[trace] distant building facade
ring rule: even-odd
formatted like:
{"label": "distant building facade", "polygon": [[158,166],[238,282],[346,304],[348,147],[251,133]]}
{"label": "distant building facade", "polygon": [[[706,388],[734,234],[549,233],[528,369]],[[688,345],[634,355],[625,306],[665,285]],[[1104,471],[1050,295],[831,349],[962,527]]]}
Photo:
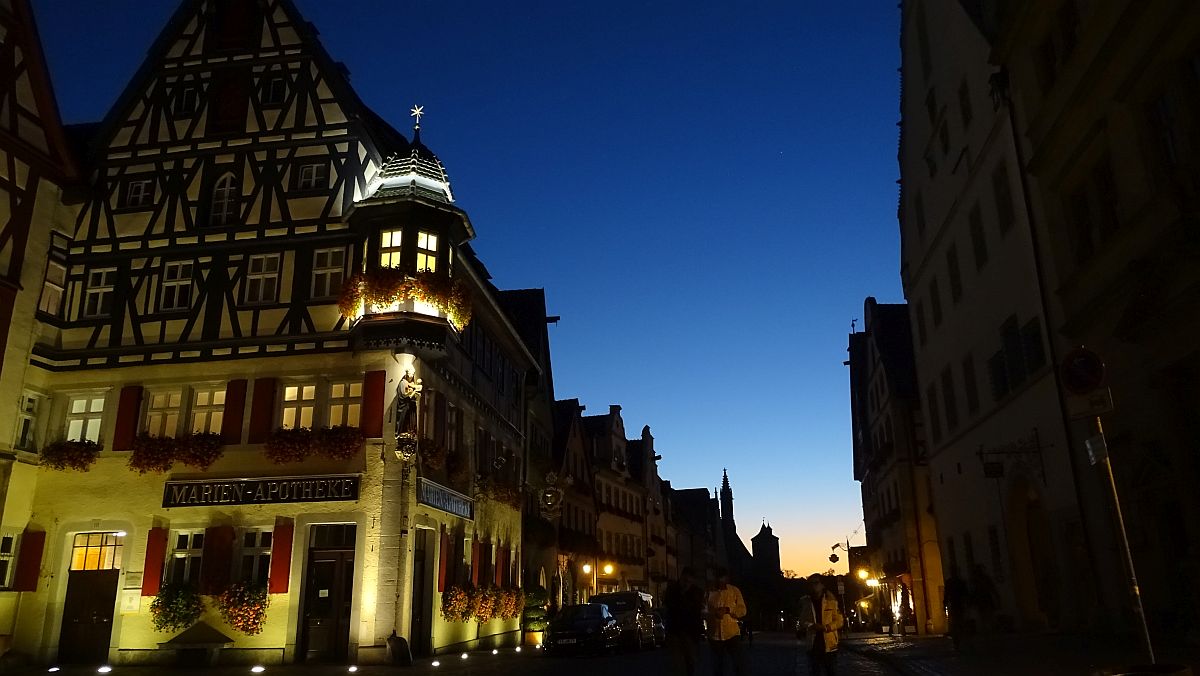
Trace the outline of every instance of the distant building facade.
{"label": "distant building facade", "polygon": [[[902,584],[910,589],[915,628],[922,633],[942,633],[947,629],[943,604],[943,576],[937,524],[933,511],[928,457],[915,368],[908,308],[903,304],[881,304],[868,297],[864,309],[864,331],[850,334],[849,361],[855,480],[860,481],[867,542],[866,562],[858,562],[870,577],[881,581],[872,615],[891,625],[888,612],[897,616],[904,597]],[[858,569],[852,560],[850,574],[857,576]],[[855,547],[861,557],[863,550]]]}

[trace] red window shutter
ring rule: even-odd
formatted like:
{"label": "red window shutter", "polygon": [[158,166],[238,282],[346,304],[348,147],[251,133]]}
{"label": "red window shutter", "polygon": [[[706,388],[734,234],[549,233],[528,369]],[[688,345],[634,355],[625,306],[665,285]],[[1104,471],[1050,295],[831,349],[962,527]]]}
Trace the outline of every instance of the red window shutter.
{"label": "red window shutter", "polygon": [[31,531],[27,529],[22,533],[12,587],[13,591],[36,591],[38,584],[46,536],[44,531]]}
{"label": "red window shutter", "polygon": [[242,443],[242,433],[247,385],[247,379],[230,380],[227,384],[224,409],[220,433],[223,444],[236,445]]}
{"label": "red window shutter", "polygon": [[503,581],[504,567],[505,561],[504,557],[505,547],[500,545],[495,548],[494,582],[497,587],[502,586]]}
{"label": "red window shutter", "polygon": [[274,426],[275,410],[276,378],[259,378],[254,381],[252,397],[248,442],[252,444],[265,442],[270,436]]}
{"label": "red window shutter", "polygon": [[156,596],[160,589],[168,539],[168,529],[155,527],[148,531],[141,590],[141,596]]}
{"label": "red window shutter", "polygon": [[268,588],[268,593],[287,593],[289,589],[289,584],[294,528],[292,519],[284,517],[276,517],[272,538],[272,544]]}
{"label": "red window shutter", "polygon": [[472,539],[472,564],[471,581],[473,586],[479,586],[480,570],[480,563],[481,559],[480,552],[480,542],[476,539]]}
{"label": "red window shutter", "polygon": [[361,427],[363,434],[366,438],[381,438],[383,434],[384,395],[386,376],[386,372],[381,370],[366,372],[364,378],[363,409],[361,419]]}
{"label": "red window shutter", "polygon": [[441,531],[439,555],[438,584],[438,592],[445,592],[447,577],[447,572],[450,554],[450,539],[448,533],[443,526]]}
{"label": "red window shutter", "polygon": [[229,585],[231,578],[235,533],[232,526],[214,526],[206,528],[202,556],[200,582],[200,592],[204,594],[219,594]]}
{"label": "red window shutter", "polygon": [[447,402],[443,393],[439,392],[434,392],[434,419],[433,438],[436,445],[444,447],[446,442],[447,424]]}
{"label": "red window shutter", "polygon": [[522,561],[520,557],[520,550],[518,546],[514,558],[514,566],[515,568],[511,577],[511,586],[518,589],[522,587],[522,569],[523,571]]}
{"label": "red window shutter", "polygon": [[113,450],[123,451],[130,450],[137,434],[143,388],[138,385],[128,385],[121,388],[114,431]]}

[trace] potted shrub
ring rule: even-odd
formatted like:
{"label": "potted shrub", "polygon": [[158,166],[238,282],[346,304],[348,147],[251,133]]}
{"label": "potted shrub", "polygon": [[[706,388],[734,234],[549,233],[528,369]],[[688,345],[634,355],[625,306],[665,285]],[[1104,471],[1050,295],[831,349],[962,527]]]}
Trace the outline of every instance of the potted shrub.
{"label": "potted shrub", "polygon": [[200,595],[190,585],[174,583],[164,583],[150,607],[151,618],[154,629],[161,632],[182,630],[190,627],[198,621],[204,611],[204,604]]}
{"label": "potted shrub", "polygon": [[529,589],[524,595],[522,617],[522,625],[524,632],[525,645],[536,645],[540,643],[542,634],[548,626],[547,614],[545,607],[549,600],[549,596],[545,588],[538,586]]}
{"label": "potted shrub", "polygon": [[246,582],[238,582],[232,584],[215,598],[217,608],[223,618],[231,627],[248,635],[255,635],[262,632],[267,608],[269,607],[270,598],[265,585]]}

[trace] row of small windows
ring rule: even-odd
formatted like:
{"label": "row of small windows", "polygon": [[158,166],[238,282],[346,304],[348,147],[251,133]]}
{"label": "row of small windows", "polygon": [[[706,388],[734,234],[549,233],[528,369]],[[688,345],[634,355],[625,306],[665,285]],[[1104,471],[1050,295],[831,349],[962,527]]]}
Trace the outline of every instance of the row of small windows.
{"label": "row of small windows", "polygon": [[[987,373],[991,387],[993,400],[999,402],[1022,385],[1028,378],[1047,364],[1040,320],[1034,317],[1023,324],[1013,314],[1002,325],[1000,331],[1000,348],[987,359]],[[965,419],[960,419],[957,383],[961,381],[968,419],[980,410],[980,397],[974,356],[969,353],[961,360],[960,380],[955,379],[953,365],[947,365],[938,377],[926,384],[925,407],[928,413],[930,439],[935,445],[943,439],[943,432],[948,435],[954,432]]]}
{"label": "row of small windows", "polygon": [[[282,253],[252,255],[247,258],[243,291],[243,304],[252,305],[276,303],[279,295]],[[157,309],[161,312],[187,311],[193,304],[197,280],[194,261],[172,261],[163,263]],[[342,248],[320,249],[314,252],[310,290],[310,300],[332,300],[340,293],[345,277],[346,250]],[[118,272],[116,268],[89,269],[86,278],[82,314],[86,318],[106,317],[112,314]],[[59,262],[51,261],[48,265],[42,297],[39,302],[39,311],[55,316],[60,314],[66,283],[66,266]]]}
{"label": "row of small windows", "polygon": [[[201,99],[204,89],[201,85],[197,84],[186,84],[175,88],[171,96],[171,112],[176,119],[186,119],[194,116],[199,112]],[[259,79],[257,90],[258,102],[265,107],[278,107],[284,105],[292,85],[291,79],[283,75],[271,75]],[[230,85],[226,79],[217,79],[208,87],[212,94],[211,100],[219,101],[226,92],[238,85]],[[242,91],[242,96],[247,95]]]}
{"label": "row of small windows", "polygon": [[611,531],[599,530],[599,536],[600,544],[604,553],[618,556],[635,557],[642,557],[645,553],[642,537],[626,533],[615,533]]}
{"label": "row of small windows", "polygon": [[601,482],[599,496],[603,504],[615,507],[624,512],[632,514],[637,516],[641,516],[643,510],[641,502],[636,494],[610,485],[606,483]]}
{"label": "row of small windows", "polygon": [[[241,196],[240,182],[233,172],[227,172],[218,177],[212,185],[209,196],[207,222],[211,226],[224,226],[236,224],[240,218]],[[152,207],[157,201],[158,178],[133,176],[122,181],[118,197],[118,209],[140,209]],[[299,193],[307,193],[326,189],[329,184],[329,161],[323,160],[311,162],[298,162],[290,171],[292,191]]]}
{"label": "row of small windows", "polygon": [[[403,230],[384,230],[380,234],[379,263],[380,267],[402,267],[402,252]],[[424,231],[417,231],[417,260],[416,271],[436,272],[438,268],[437,262],[438,238],[436,234]]]}

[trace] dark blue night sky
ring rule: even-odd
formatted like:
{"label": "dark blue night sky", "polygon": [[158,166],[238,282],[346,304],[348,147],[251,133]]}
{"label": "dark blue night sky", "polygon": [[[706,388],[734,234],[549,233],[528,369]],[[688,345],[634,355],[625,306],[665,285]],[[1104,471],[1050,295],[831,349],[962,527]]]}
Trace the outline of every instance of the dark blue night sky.
{"label": "dark blue night sky", "polygon": [[[894,3],[859,0],[847,2],[496,2],[365,0],[296,0],[301,12],[317,26],[328,52],[347,65],[362,99],[402,131],[412,128],[407,112],[414,103],[426,106],[421,136],[447,166],[458,204],[469,213],[478,232],[477,249],[501,288],[546,287],[551,313],[563,316],[551,333],[558,398],[579,397],[594,414],[620,403],[630,437],[649,423],[663,457],[662,472],[676,487],[716,486],[726,466],[734,488],[740,531],[747,540],[766,516],[782,539],[784,567],[804,573],[825,568],[830,545],[856,529],[861,519],[859,490],[851,475],[846,336],[867,294],[886,302],[900,301],[897,225],[898,11]],[[63,117],[69,123],[98,120],[107,112],[176,6],[173,0],[33,0]]]}

